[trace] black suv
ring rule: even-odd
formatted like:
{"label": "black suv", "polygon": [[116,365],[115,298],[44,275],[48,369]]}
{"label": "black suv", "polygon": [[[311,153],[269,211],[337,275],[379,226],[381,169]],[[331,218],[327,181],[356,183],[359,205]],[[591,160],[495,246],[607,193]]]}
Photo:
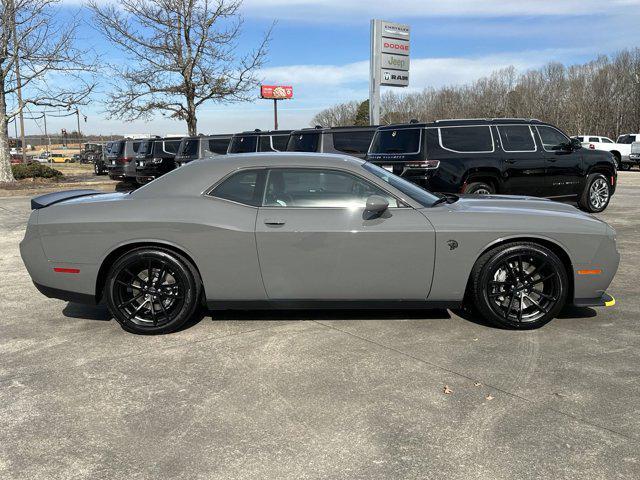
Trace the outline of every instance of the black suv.
{"label": "black suv", "polygon": [[227,154],[237,153],[268,152],[281,151],[286,150],[291,130],[284,130],[262,131],[258,129],[257,130],[238,133],[233,135]]}
{"label": "black suv", "polygon": [[135,157],[136,169],[136,182],[139,184],[145,184],[176,168],[175,157],[183,137],[168,137],[160,139],[150,139],[142,142],[138,149]]}
{"label": "black suv", "polygon": [[182,139],[175,157],[176,167],[179,167],[194,160],[213,157],[217,155],[226,155],[231,137],[231,135],[223,134],[218,135],[201,135],[181,138]]}
{"label": "black suv", "polygon": [[488,194],[494,193],[539,196],[562,200],[577,200],[581,209],[591,212],[598,212],[605,209],[616,187],[617,173],[614,157],[608,152],[584,149],[578,140],[572,140],[555,126],[536,120],[514,119],[481,119],[477,120],[445,120],[428,123],[416,123],[379,127],[367,155],[367,160],[432,191],[445,193]]}
{"label": "black suv", "polygon": [[360,158],[365,157],[377,128],[377,126],[348,126],[344,127],[337,127],[325,128],[321,127],[309,128],[292,131],[286,151],[303,152],[343,153]]}

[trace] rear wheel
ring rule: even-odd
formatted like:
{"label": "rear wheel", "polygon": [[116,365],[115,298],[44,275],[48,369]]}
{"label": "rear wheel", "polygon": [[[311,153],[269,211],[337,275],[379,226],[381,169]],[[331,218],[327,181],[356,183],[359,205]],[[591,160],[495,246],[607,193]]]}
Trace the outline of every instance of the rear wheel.
{"label": "rear wheel", "polygon": [[620,162],[619,170],[628,171],[631,169],[631,164],[622,162]]}
{"label": "rear wheel", "polygon": [[197,309],[200,290],[200,281],[196,271],[187,259],[177,253],[159,248],[140,248],[126,253],[115,262],[109,272],[106,283],[106,299],[109,310],[125,331],[141,334],[153,334],[168,333],[177,329],[190,319]]}
{"label": "rear wheel", "polygon": [[483,182],[473,182],[469,183],[463,193],[470,194],[487,195],[495,193],[495,189],[489,183]]}
{"label": "rear wheel", "polygon": [[581,195],[578,203],[579,203],[580,208],[588,212],[595,213],[601,212],[606,209],[610,200],[610,186],[606,177],[602,174],[596,173],[598,174],[592,174],[587,177],[585,188]]}
{"label": "rear wheel", "polygon": [[471,283],[471,297],[476,308],[485,319],[501,327],[515,329],[535,329],[547,323],[557,315],[565,304],[568,288],[567,274],[564,266],[558,257],[549,249],[537,244],[525,242],[518,242],[497,247],[480,257],[473,268]]}

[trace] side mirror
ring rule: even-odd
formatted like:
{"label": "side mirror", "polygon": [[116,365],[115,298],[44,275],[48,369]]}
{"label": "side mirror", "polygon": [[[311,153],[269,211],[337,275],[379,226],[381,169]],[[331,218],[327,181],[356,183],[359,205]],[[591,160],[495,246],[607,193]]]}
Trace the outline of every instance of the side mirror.
{"label": "side mirror", "polygon": [[576,150],[582,148],[582,144],[579,139],[575,138],[572,138],[569,146],[571,150]]}
{"label": "side mirror", "polygon": [[367,198],[366,205],[366,211],[379,214],[387,210],[389,206],[389,204],[387,200],[381,196],[377,195],[371,195]]}

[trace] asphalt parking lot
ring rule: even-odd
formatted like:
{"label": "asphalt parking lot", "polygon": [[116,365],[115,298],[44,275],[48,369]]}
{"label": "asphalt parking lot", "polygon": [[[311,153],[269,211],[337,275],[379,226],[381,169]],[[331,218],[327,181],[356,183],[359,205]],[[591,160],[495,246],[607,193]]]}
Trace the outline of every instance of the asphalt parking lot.
{"label": "asphalt parking lot", "polygon": [[562,316],[538,331],[516,332],[494,329],[447,311],[330,311],[226,313],[204,318],[192,327],[167,336],[143,337],[124,333],[103,307],[87,307],[45,298],[33,287],[17,251],[29,213],[28,197],[0,198],[0,479],[200,478],[243,479],[270,478],[392,478],[513,479],[525,478],[586,479],[640,478],[640,171],[620,173],[618,192],[602,217],[616,228],[623,261],[610,290],[618,304],[610,309],[567,309]]}

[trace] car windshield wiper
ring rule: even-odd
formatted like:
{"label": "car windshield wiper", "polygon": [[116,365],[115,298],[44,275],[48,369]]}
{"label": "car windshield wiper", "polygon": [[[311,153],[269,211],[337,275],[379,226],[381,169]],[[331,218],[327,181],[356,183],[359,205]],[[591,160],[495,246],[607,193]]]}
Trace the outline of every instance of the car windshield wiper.
{"label": "car windshield wiper", "polygon": [[459,200],[459,196],[452,194],[446,194],[438,193],[439,197],[431,206],[435,206],[444,203],[450,204],[455,202]]}

